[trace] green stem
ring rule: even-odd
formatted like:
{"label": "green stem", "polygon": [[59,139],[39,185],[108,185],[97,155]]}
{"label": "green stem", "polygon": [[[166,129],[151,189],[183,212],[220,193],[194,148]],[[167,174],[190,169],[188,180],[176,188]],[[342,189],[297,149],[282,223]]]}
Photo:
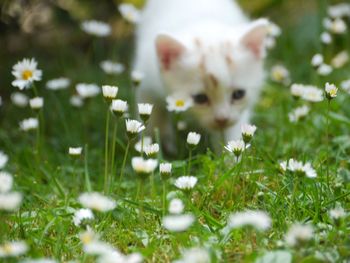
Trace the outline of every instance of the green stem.
{"label": "green stem", "polygon": [[124,172],[126,161],[127,158],[130,145],[130,139],[128,139],[127,147],[126,148],[123,161],[121,170],[120,175],[120,181],[122,180],[124,173]]}
{"label": "green stem", "polygon": [[110,186],[110,190],[111,190],[113,183],[115,167],[115,157],[116,143],[116,139],[118,127],[118,120],[120,119],[117,119],[114,125],[113,135],[112,144],[111,164],[111,169]]}
{"label": "green stem", "polygon": [[326,127],[326,133],[327,137],[326,146],[327,147],[326,152],[327,152],[326,157],[326,175],[327,185],[330,190],[329,177],[329,139],[329,120],[330,104],[330,100],[328,100],[327,107]]}
{"label": "green stem", "polygon": [[292,197],[292,202],[290,203],[289,210],[289,220],[292,220],[292,208],[295,207],[297,212],[298,209],[297,208],[297,199],[295,195],[296,195],[298,187],[299,179],[300,178],[295,178],[293,186]]}
{"label": "green stem", "polygon": [[84,153],[85,151],[84,166],[85,182],[86,188],[88,192],[91,192],[92,191],[90,179],[89,175],[88,166],[88,146],[86,143],[85,148],[85,149]]}
{"label": "green stem", "polygon": [[109,107],[108,107],[106,115],[105,135],[105,159],[104,178],[104,193],[106,194],[108,190],[109,177],[108,168],[108,152],[109,146],[108,148],[109,134],[110,115],[110,111]]}
{"label": "green stem", "polygon": [[188,162],[187,173],[185,174],[189,175],[191,170],[191,166],[192,154],[192,149],[190,145],[189,152],[189,161]]}
{"label": "green stem", "polygon": [[163,180],[163,191],[162,200],[162,204],[163,210],[162,208],[163,214],[164,217],[166,213],[166,182],[167,181]]}

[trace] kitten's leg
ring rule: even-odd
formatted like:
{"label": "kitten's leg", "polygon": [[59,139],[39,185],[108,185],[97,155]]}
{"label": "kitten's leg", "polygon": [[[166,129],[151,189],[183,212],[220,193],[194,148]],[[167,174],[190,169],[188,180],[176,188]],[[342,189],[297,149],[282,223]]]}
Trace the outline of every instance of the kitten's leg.
{"label": "kitten's leg", "polygon": [[226,142],[233,140],[241,139],[242,138],[241,133],[241,125],[248,123],[249,123],[250,115],[250,110],[247,110],[243,112],[240,119],[239,120],[236,124],[229,128],[225,131],[225,138]]}

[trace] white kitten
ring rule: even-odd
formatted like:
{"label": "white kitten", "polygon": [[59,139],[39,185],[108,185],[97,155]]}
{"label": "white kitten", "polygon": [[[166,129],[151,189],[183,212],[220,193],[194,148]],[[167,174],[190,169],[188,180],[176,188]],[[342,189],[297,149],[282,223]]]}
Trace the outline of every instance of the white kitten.
{"label": "white kitten", "polygon": [[218,134],[224,132],[226,140],[238,138],[240,134],[240,125],[249,121],[250,112],[259,95],[259,91],[264,77],[263,65],[264,51],[264,40],[268,31],[268,20],[262,19],[250,22],[233,0],[149,0],[142,13],[137,32],[137,47],[135,65],[135,69],[144,73],[145,77],[138,91],[138,101],[156,104],[152,124],[159,127],[163,138],[172,135],[165,107],[165,97],[170,94],[174,94],[193,99],[193,107],[188,111],[198,123],[205,129]]}

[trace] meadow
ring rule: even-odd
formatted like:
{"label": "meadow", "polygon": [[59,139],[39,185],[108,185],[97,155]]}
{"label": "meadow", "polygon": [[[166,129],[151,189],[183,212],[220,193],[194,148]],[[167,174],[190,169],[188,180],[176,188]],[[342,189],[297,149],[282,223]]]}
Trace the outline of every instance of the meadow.
{"label": "meadow", "polygon": [[[142,73],[132,71],[132,33],[139,13],[128,5],[126,14],[119,8],[117,29],[108,24],[88,24],[86,20],[63,25],[74,29],[74,36],[69,44],[59,34],[49,41],[50,49],[42,51],[46,44],[37,48],[28,40],[28,48],[15,53],[9,46],[15,39],[8,37],[1,53],[0,123],[0,262],[187,262],[231,262],[282,263],[350,262],[350,226],[349,222],[350,194],[350,62],[350,5],[327,5],[327,1],[320,1],[317,7],[293,23],[272,26],[268,41],[268,55],[266,63],[266,82],[250,123],[242,129],[242,140],[210,142],[209,134],[184,120],[183,102],[175,102],[175,110],[171,112],[176,132],[176,154],[167,154],[163,149],[158,130],[147,131],[148,118],[152,113],[150,105],[136,106],[135,91],[142,81]],[[121,27],[125,29],[120,40],[112,41],[109,36]],[[146,131],[152,135],[153,144],[145,139]]]}

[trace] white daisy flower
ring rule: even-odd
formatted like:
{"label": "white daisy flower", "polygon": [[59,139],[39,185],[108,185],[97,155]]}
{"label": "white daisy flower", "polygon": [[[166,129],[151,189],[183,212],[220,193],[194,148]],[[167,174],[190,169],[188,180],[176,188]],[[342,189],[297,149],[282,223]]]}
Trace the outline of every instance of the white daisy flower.
{"label": "white daisy flower", "polygon": [[337,97],[337,93],[338,89],[334,84],[331,84],[327,82],[325,86],[325,89],[326,95],[328,99],[332,99],[336,97]]}
{"label": "white daisy flower", "polygon": [[350,4],[348,3],[338,3],[340,4],[333,5],[328,7],[328,12],[329,16],[333,18],[337,18],[346,17],[346,16],[350,17]]}
{"label": "white daisy flower", "polygon": [[130,23],[137,24],[140,20],[141,13],[140,12],[134,5],[128,3],[124,3],[119,5],[119,11],[125,20],[126,20]]}
{"label": "white daisy flower", "polygon": [[39,122],[37,118],[30,118],[22,120],[19,124],[21,130],[26,131],[37,129],[39,125]]}
{"label": "white daisy flower", "polygon": [[350,79],[342,81],[340,85],[343,90],[349,93],[350,93]]}
{"label": "white daisy flower", "polygon": [[83,232],[79,234],[79,238],[80,240],[83,244],[84,245],[92,243],[93,241],[97,241],[99,239],[99,235],[94,232],[88,225],[86,231]]}
{"label": "white daisy flower", "polygon": [[132,166],[134,170],[136,173],[145,174],[149,174],[153,172],[157,167],[158,165],[158,161],[155,159],[150,159],[146,160],[141,157],[133,157],[132,160]]}
{"label": "white daisy flower", "polygon": [[161,163],[159,167],[159,170],[161,174],[170,174],[172,171],[172,164],[170,163]]}
{"label": "white daisy flower", "polygon": [[97,192],[90,192],[88,193],[84,193],[80,195],[78,199],[82,206],[86,208],[87,208],[101,212],[106,212],[112,210],[116,207],[116,202],[112,199],[101,194]]}
{"label": "white daisy flower", "polygon": [[120,74],[125,70],[125,66],[123,64],[116,62],[111,61],[109,60],[105,60],[100,63],[100,66],[105,73],[108,74],[112,74],[110,75],[116,74]]}
{"label": "white daisy flower", "polygon": [[9,192],[12,188],[13,182],[13,178],[11,174],[7,172],[3,171],[0,171],[0,193],[4,193]]}
{"label": "white daisy flower", "polygon": [[16,79],[12,82],[12,86],[17,87],[21,90],[25,88],[29,88],[31,84],[35,81],[40,81],[42,77],[42,71],[38,69],[37,68],[37,64],[36,60],[34,58],[30,59],[24,59],[13,66],[12,70],[12,74],[14,75]]}
{"label": "white daisy flower", "polygon": [[322,54],[321,54],[315,54],[312,58],[311,62],[312,66],[317,67],[319,67],[322,63],[323,65],[324,59]]}
{"label": "white daisy flower", "polygon": [[143,139],[143,143],[142,141],[142,137],[135,145],[135,150],[140,153],[142,152],[142,147],[143,145],[143,150],[148,146],[152,144],[152,138],[148,136],[144,136]]}
{"label": "white daisy flower", "polygon": [[317,87],[311,86],[305,86],[302,96],[301,96],[304,100],[312,102],[318,102],[323,101],[323,94],[322,90],[318,89]]}
{"label": "white daisy flower", "polygon": [[73,222],[75,226],[80,226],[81,222],[85,220],[93,220],[94,218],[93,212],[89,209],[80,209],[76,211],[75,212],[73,216]]}
{"label": "white daisy flower", "polygon": [[145,128],[145,126],[140,122],[136,120],[127,119],[126,122],[126,129],[128,133],[132,134],[136,134],[144,130]]}
{"label": "white daisy flower", "polygon": [[228,222],[228,226],[231,228],[239,228],[247,226],[250,226],[255,228],[258,230],[263,231],[268,229],[271,225],[271,219],[267,213],[262,211],[261,211],[245,210],[247,211],[239,212],[230,215]]}
{"label": "white daisy flower", "polygon": [[80,83],[76,85],[76,90],[79,96],[84,99],[93,97],[97,96],[100,92],[100,89],[98,85],[94,84],[93,84]]}
{"label": "white daisy flower", "polygon": [[70,86],[71,82],[70,79],[63,77],[59,77],[61,78],[58,78],[47,81],[46,86],[47,89],[55,91],[60,90],[66,89]]}
{"label": "white daisy flower", "polygon": [[105,242],[98,240],[93,240],[92,242],[85,244],[84,243],[83,250],[84,252],[89,255],[93,255],[102,256],[108,254],[109,254],[115,251],[113,247],[109,244]]}
{"label": "white daisy flower", "polygon": [[303,163],[303,162],[292,159],[289,159],[288,162],[282,162],[280,165],[281,167],[284,171],[289,170],[289,171],[304,175],[310,178],[314,178],[317,177],[317,174],[315,170],[311,165],[309,162]]}
{"label": "white daisy flower", "polygon": [[327,32],[323,32],[320,37],[322,43],[326,45],[330,44],[332,41],[332,36]]}
{"label": "white daisy flower", "polygon": [[333,68],[329,65],[324,63],[320,65],[317,70],[317,73],[322,76],[327,76],[333,72]]}
{"label": "white daisy flower", "polygon": [[177,262],[186,263],[208,263],[212,262],[210,255],[206,249],[204,248],[196,247],[194,248],[188,249],[183,252],[182,257],[179,261],[175,261]]}
{"label": "white daisy flower", "polygon": [[187,136],[187,143],[192,146],[194,146],[198,145],[199,142],[201,138],[201,135],[195,132],[189,132]]}
{"label": "white daisy flower", "polygon": [[345,211],[342,207],[338,206],[340,207],[337,207],[333,209],[329,210],[329,213],[330,217],[334,220],[340,220],[342,218],[346,217],[346,215],[347,215]]}
{"label": "white daisy flower", "polygon": [[292,96],[297,97],[302,97],[303,94],[306,86],[302,84],[292,84],[290,89]]}
{"label": "white daisy flower", "polygon": [[162,221],[163,225],[163,227],[170,231],[175,232],[182,232],[186,230],[194,223],[195,219],[195,217],[191,214],[184,214],[180,215],[169,215],[164,217]]}
{"label": "white daisy flower", "polygon": [[347,26],[344,20],[340,18],[336,18],[333,20],[326,18],[323,22],[325,28],[331,32],[331,33],[338,34],[344,34],[347,30]]}
{"label": "white daisy flower", "polygon": [[84,104],[83,98],[78,95],[72,95],[70,98],[70,104],[74,107],[79,108],[83,106]]}
{"label": "white daisy flower", "polygon": [[11,94],[11,100],[14,105],[22,108],[27,106],[29,102],[29,97],[24,94],[19,92],[15,92]]}
{"label": "white daisy flower", "polygon": [[0,245],[0,258],[12,257],[16,257],[24,254],[28,251],[28,247],[26,243],[23,241],[12,241]]}
{"label": "white daisy flower", "polygon": [[239,157],[245,149],[245,144],[243,140],[231,140],[233,141],[229,141],[225,147],[226,150],[232,153],[237,157]]}
{"label": "white daisy flower", "polygon": [[82,147],[69,147],[68,153],[70,154],[68,155],[76,156],[80,156],[82,152]]}
{"label": "white daisy flower", "polygon": [[29,102],[30,107],[34,110],[38,110],[42,108],[44,104],[44,99],[41,97],[37,97],[30,99]]}
{"label": "white daisy flower", "polygon": [[285,85],[288,85],[290,81],[290,75],[288,70],[285,66],[281,65],[276,65],[271,68],[271,78],[274,82],[281,83]]}
{"label": "white daisy flower", "polygon": [[191,98],[186,98],[182,96],[178,95],[174,95],[166,97],[167,106],[167,110],[170,112],[175,112],[177,113],[187,111],[193,104],[193,102]]}
{"label": "white daisy flower", "polygon": [[184,190],[190,190],[194,188],[194,187],[197,183],[198,179],[196,177],[192,176],[182,176],[178,178],[175,181],[174,185],[178,188]]}
{"label": "white daisy flower", "polygon": [[169,213],[174,214],[179,214],[183,213],[184,209],[184,204],[181,199],[175,198],[176,199],[172,199],[169,204],[169,208],[168,209]]}
{"label": "white daisy flower", "polygon": [[304,244],[308,241],[313,238],[314,233],[313,228],[311,225],[307,225],[298,223],[294,223],[290,228],[287,233],[285,237],[285,240],[288,245],[293,247]]}
{"label": "white daisy flower", "polygon": [[102,255],[97,259],[97,263],[141,263],[143,262],[143,258],[141,254],[139,253],[132,253],[128,255],[125,255],[121,253],[118,251],[114,250],[114,251],[107,253],[106,253]]}
{"label": "white daisy flower", "polygon": [[0,169],[3,169],[7,163],[9,159],[7,155],[2,151],[0,151]]}
{"label": "white daisy flower", "polygon": [[102,87],[102,91],[103,95],[106,99],[111,100],[115,99],[117,97],[118,91],[119,90],[117,86],[103,85]]}
{"label": "white daisy flower", "polygon": [[151,144],[144,147],[144,151],[147,156],[152,156],[156,155],[159,151],[159,144],[155,143],[156,144]]}
{"label": "white daisy flower", "polygon": [[298,107],[293,110],[293,111],[288,114],[289,120],[289,121],[294,123],[297,122],[302,119],[306,116],[307,116],[310,111],[310,109],[307,105],[303,105],[303,106]]}
{"label": "white daisy flower", "polygon": [[331,64],[334,68],[338,68],[337,69],[342,67],[346,64],[348,63],[349,59],[349,55],[347,51],[345,50],[340,52],[332,59]]}
{"label": "white daisy flower", "polygon": [[144,116],[150,117],[148,116],[151,115],[153,107],[153,105],[152,104],[144,103],[139,103],[138,106],[138,110],[141,117]]}
{"label": "white daisy flower", "polygon": [[81,27],[82,30],[87,33],[98,37],[105,37],[110,35],[112,30],[111,29],[110,25],[104,22],[93,20],[90,20],[82,22]]}
{"label": "white daisy flower", "polygon": [[128,105],[126,101],[121,100],[117,99],[112,101],[111,108],[112,112],[116,113],[118,117],[119,116],[122,116],[128,109]]}
{"label": "white daisy flower", "polygon": [[18,209],[22,201],[22,194],[21,194],[17,192],[10,192],[6,193],[0,193],[0,210],[10,211],[14,211]]}
{"label": "white daisy flower", "polygon": [[246,144],[250,142],[256,131],[257,127],[254,125],[248,124],[244,124],[242,125],[241,126],[241,135],[242,133],[243,140]]}
{"label": "white daisy flower", "polygon": [[142,81],[144,78],[144,73],[136,70],[133,70],[131,73],[131,79],[133,83],[135,86],[139,86]]}

